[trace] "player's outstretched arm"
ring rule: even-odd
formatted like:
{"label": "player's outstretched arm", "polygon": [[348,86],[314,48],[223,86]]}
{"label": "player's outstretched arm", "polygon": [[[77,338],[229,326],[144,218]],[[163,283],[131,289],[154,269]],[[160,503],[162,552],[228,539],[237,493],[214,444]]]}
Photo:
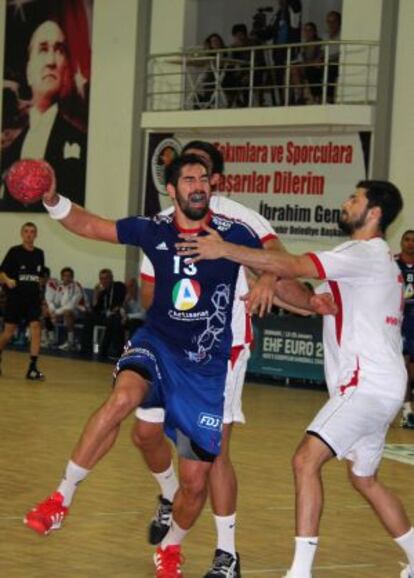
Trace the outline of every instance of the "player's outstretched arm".
{"label": "player's outstretched arm", "polygon": [[[176,244],[177,254],[189,257],[195,262],[205,259],[212,259],[225,258],[253,269],[270,272],[280,277],[289,278],[305,277],[310,278],[320,278],[317,269],[311,258],[306,255],[295,256],[285,251],[254,249],[231,243],[225,242],[214,229],[204,226],[203,228],[207,231],[208,235],[187,238],[182,242]],[[184,233],[180,237],[185,238]]]}
{"label": "player's outstretched arm", "polygon": [[115,221],[103,218],[88,211],[78,205],[74,204],[67,198],[57,194],[53,185],[52,189],[43,196],[43,203],[52,218],[59,220],[64,227],[70,231],[76,234],[87,238],[115,243],[119,243],[117,235],[116,225]]}

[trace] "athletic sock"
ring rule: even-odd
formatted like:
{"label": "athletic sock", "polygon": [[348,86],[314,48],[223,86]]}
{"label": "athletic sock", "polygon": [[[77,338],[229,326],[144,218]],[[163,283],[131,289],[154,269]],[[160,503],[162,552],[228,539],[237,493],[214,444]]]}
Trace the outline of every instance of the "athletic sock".
{"label": "athletic sock", "polygon": [[397,538],[395,538],[395,542],[402,548],[406,555],[412,572],[414,572],[414,528],[411,528],[408,532],[401,536]]}
{"label": "athletic sock", "polygon": [[38,371],[37,366],[37,364],[38,356],[30,356],[29,371],[34,370]]}
{"label": "athletic sock", "polygon": [[318,544],[318,537],[295,537],[295,552],[291,570],[292,575],[296,578],[311,578],[311,572],[314,558]]}
{"label": "athletic sock", "polygon": [[174,545],[180,545],[184,538],[188,532],[188,530],[185,530],[179,527],[177,523],[173,519],[171,526],[167,534],[164,538],[161,543],[161,547],[163,550],[169,546]]}
{"label": "athletic sock", "polygon": [[408,415],[412,413],[412,411],[411,402],[409,401],[405,402],[404,402],[402,410],[403,412],[403,417],[407,417]]}
{"label": "athletic sock", "polygon": [[160,487],[162,496],[164,498],[171,502],[172,502],[175,494],[178,488],[178,481],[174,469],[173,461],[168,469],[163,472],[159,473],[152,472],[154,477],[157,481]]}
{"label": "athletic sock", "polygon": [[235,542],[236,513],[228,516],[220,516],[214,515],[217,533],[217,549],[227,552],[231,554],[236,557]]}
{"label": "athletic sock", "polygon": [[67,333],[68,341],[69,344],[73,344],[74,342],[74,333],[75,332],[71,331]]}
{"label": "athletic sock", "polygon": [[89,474],[90,470],[84,468],[78,465],[74,462],[70,460],[67,465],[64,477],[61,482],[57,490],[57,491],[63,495],[63,506],[69,507],[73,499],[75,493],[77,489],[77,485]]}

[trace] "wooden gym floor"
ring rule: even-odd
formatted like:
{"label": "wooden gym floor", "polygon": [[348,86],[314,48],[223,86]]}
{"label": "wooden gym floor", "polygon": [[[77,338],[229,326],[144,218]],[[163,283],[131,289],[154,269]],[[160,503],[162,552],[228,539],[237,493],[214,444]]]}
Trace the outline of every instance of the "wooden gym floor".
{"label": "wooden gym floor", "polygon": [[[23,513],[56,488],[72,448],[87,417],[105,398],[111,383],[111,365],[49,357],[41,357],[40,366],[48,378],[43,384],[23,380],[28,358],[27,354],[6,351],[3,357],[3,375],[0,379],[0,576],[6,578],[150,578],[154,576],[152,559],[153,548],[146,543],[146,526],[153,513],[157,488],[129,440],[132,417],[124,424],[117,444],[82,485],[63,529],[46,537],[39,536],[25,527],[22,522]],[[294,500],[290,459],[306,425],[325,399],[324,392],[250,384],[245,387],[244,404],[249,424],[235,429],[232,449],[239,480],[239,498],[237,543],[242,559],[243,578],[280,578],[290,563],[294,530]],[[398,562],[404,558],[367,506],[346,481],[344,464],[332,461],[325,470],[326,506],[322,523],[320,544],[313,578],[399,578]],[[215,545],[215,531],[210,511],[208,506],[184,543],[185,564],[183,568],[185,578],[201,578],[207,570]],[[384,458],[381,470],[383,480],[401,497],[414,521],[414,466]],[[410,444],[414,454],[414,431],[402,430],[396,424],[389,432],[388,443]]]}

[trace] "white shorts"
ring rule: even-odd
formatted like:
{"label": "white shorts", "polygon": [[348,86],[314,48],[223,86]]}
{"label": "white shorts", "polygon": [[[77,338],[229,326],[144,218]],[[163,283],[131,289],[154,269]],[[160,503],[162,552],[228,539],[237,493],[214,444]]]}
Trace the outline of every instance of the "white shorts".
{"label": "white shorts", "polygon": [[390,425],[401,407],[402,401],[389,398],[378,398],[371,394],[362,393],[358,388],[350,388],[345,394],[332,396],[318,413],[307,429],[311,433],[316,433],[335,452],[338,459],[345,458],[353,462],[352,470],[355,475],[365,477],[374,475],[381,461],[387,432]]}
{"label": "white shorts", "polygon": [[[242,392],[244,383],[248,360],[250,356],[250,349],[246,346],[241,349],[234,364],[229,362],[224,393],[225,397],[223,417],[223,423],[226,424],[238,422],[245,423],[245,417],[242,410]],[[137,418],[150,423],[160,423],[164,422],[165,416],[165,412],[163,408],[150,408],[146,409],[139,407],[134,414]]]}

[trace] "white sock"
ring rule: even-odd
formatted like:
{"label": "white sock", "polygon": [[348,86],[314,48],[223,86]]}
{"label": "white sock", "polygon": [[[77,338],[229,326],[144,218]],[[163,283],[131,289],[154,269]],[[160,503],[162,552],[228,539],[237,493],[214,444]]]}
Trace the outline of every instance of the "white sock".
{"label": "white sock", "polygon": [[161,547],[163,550],[167,547],[171,545],[180,545],[186,535],[188,531],[181,528],[178,525],[173,519],[171,526],[167,534],[164,538],[161,543]]}
{"label": "white sock", "polygon": [[214,515],[215,522],[217,531],[217,548],[231,554],[235,557],[236,556],[235,543],[235,535],[236,517],[235,513],[228,516],[220,516]]}
{"label": "white sock", "polygon": [[311,570],[318,543],[318,537],[295,537],[295,552],[291,570],[292,575],[296,578],[311,578]]}
{"label": "white sock", "polygon": [[178,488],[178,482],[177,478],[175,474],[174,466],[172,462],[168,469],[160,473],[156,473],[152,472],[160,487],[161,491],[162,497],[172,502],[175,494]]}
{"label": "white sock", "polygon": [[402,548],[406,555],[410,566],[411,572],[414,572],[414,528],[411,528],[408,532],[401,536],[395,539],[395,542]]}
{"label": "white sock", "polygon": [[407,402],[404,402],[402,410],[403,412],[403,416],[406,417],[412,412],[411,402],[409,401],[405,401]]}
{"label": "white sock", "polygon": [[67,336],[68,338],[68,342],[69,344],[73,344],[74,342],[74,333],[75,332],[72,331],[68,332]]}
{"label": "white sock", "polygon": [[64,477],[61,482],[59,487],[58,487],[57,491],[63,495],[63,506],[69,507],[73,499],[75,493],[77,489],[77,485],[88,475],[90,470],[88,470],[78,465],[74,462],[70,460],[67,465]]}

